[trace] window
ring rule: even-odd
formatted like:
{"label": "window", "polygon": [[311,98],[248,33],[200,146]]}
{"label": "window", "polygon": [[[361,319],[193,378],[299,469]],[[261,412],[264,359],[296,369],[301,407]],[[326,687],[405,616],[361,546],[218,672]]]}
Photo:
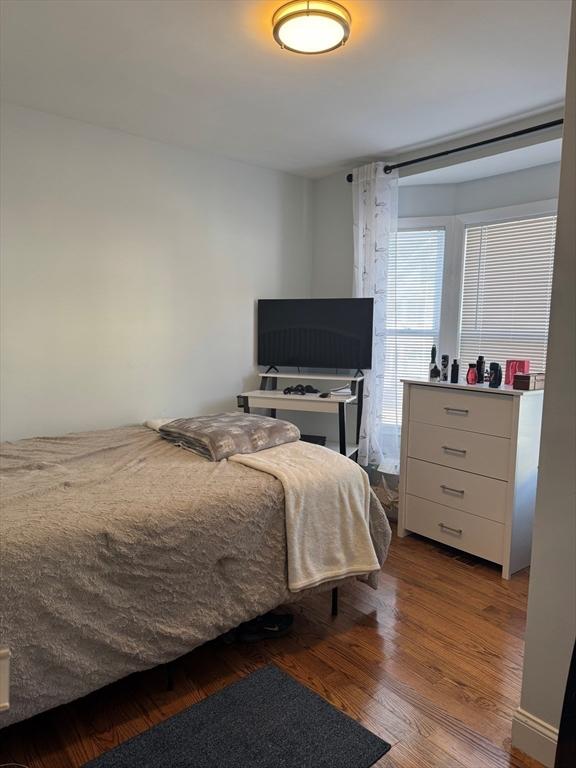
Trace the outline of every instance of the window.
{"label": "window", "polygon": [[383,332],[385,336],[385,357],[386,361],[381,411],[382,423],[395,426],[401,422],[402,400],[402,378],[427,378],[432,344],[438,345],[440,320],[445,234],[444,228],[404,229],[398,232],[395,257],[390,257],[388,281],[395,289],[387,292],[386,323]]}
{"label": "window", "polygon": [[545,371],[556,224],[556,215],[543,216],[470,227],[466,228],[460,334],[460,373],[463,380],[469,362],[474,362],[481,353],[488,362],[500,362],[504,369],[505,359],[518,358],[531,360],[531,371]]}

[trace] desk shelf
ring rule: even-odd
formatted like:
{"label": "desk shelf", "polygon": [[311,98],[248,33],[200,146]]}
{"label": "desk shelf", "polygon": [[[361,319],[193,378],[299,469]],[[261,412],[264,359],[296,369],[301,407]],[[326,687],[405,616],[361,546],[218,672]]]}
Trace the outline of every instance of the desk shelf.
{"label": "desk shelf", "polygon": [[[327,447],[351,458],[357,456],[360,425],[362,415],[363,375],[352,376],[317,374],[277,374],[259,374],[262,380],[261,389],[244,392],[238,396],[238,404],[249,414],[252,408],[269,409],[271,416],[276,417],[276,410],[325,413],[338,415],[339,425],[339,438],[337,442],[331,441],[327,442]],[[294,394],[286,394],[276,389],[278,378],[309,380],[317,379],[350,382],[353,394],[333,394],[325,398],[320,397],[320,393]],[[356,443],[351,443],[347,440],[346,429],[347,407],[355,404],[358,405],[356,437]],[[267,389],[268,383],[272,383],[272,389]]]}
{"label": "desk shelf", "polygon": [[321,398],[319,394],[313,393],[303,395],[293,394],[284,395],[282,391],[270,390],[253,390],[241,394],[241,398],[249,398],[251,407],[259,408],[332,413],[338,413],[340,404],[349,404],[356,403],[356,395],[331,395],[326,398]]}

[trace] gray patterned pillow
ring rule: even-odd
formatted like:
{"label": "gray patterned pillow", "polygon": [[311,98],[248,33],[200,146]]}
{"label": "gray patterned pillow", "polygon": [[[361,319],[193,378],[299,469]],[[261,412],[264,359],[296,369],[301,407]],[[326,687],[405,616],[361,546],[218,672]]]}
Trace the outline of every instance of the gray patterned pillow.
{"label": "gray patterned pillow", "polygon": [[220,413],[215,415],[177,419],[162,425],[158,432],[166,439],[213,461],[217,461],[235,454],[243,454],[256,452],[285,443],[300,440],[300,432],[296,426],[286,421],[252,414]]}

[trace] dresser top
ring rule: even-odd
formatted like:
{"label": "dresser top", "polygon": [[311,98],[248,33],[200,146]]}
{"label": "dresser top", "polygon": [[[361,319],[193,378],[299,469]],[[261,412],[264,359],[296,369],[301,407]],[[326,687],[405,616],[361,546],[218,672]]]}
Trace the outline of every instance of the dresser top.
{"label": "dresser top", "polygon": [[456,384],[445,382],[431,382],[423,380],[401,379],[403,383],[436,388],[458,389],[473,392],[479,392],[489,394],[496,394],[513,396],[540,395],[543,393],[544,389],[534,390],[518,390],[509,385],[502,385],[497,388],[492,388],[486,383],[480,385]]}

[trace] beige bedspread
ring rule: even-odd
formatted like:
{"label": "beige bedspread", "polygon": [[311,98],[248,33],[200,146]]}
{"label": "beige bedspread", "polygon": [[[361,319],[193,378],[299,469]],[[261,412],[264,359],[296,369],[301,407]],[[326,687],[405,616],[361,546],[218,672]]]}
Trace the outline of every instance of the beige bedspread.
{"label": "beige bedspread", "polygon": [[[0,727],[85,694],[127,674],[171,660],[248,619],[295,598],[287,589],[284,495],[281,483],[270,475],[229,461],[211,462],[171,445],[149,429],[138,426],[51,438],[38,438],[0,445],[2,506],[0,548],[0,642],[12,650],[11,709],[0,714]],[[380,563],[385,559],[391,533],[381,505],[372,496],[369,525]]]}

